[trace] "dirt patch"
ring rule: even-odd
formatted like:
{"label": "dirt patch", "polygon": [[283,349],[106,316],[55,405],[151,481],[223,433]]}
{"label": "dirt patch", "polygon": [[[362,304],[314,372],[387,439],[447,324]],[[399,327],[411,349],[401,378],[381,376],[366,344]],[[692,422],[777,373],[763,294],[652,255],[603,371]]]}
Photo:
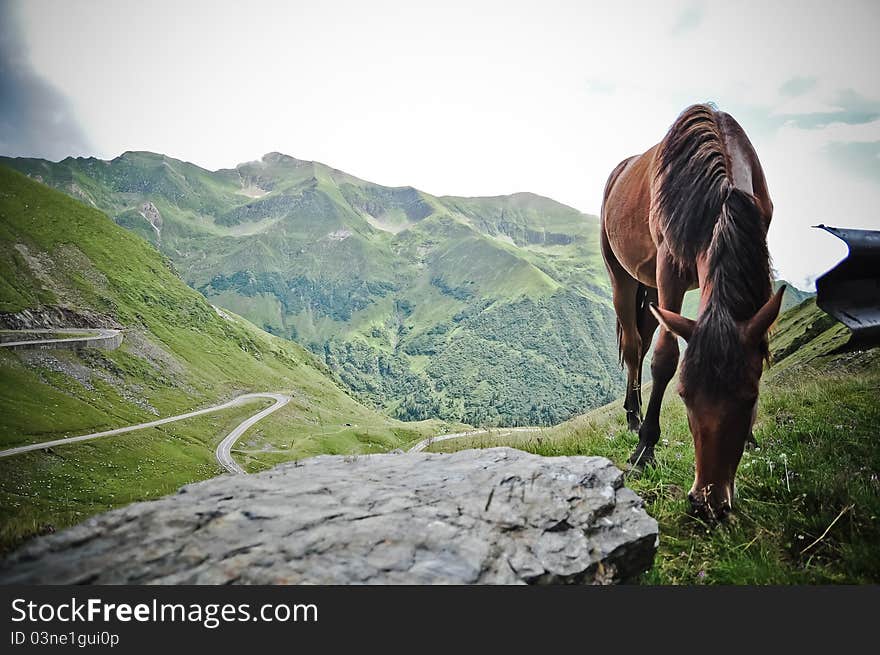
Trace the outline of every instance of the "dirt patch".
{"label": "dirt patch", "polygon": [[41,350],[20,351],[19,359],[26,367],[34,371],[43,383],[69,395],[67,391],[54,385],[46,373],[52,372],[61,374],[75,381],[88,391],[96,391],[95,383],[99,380],[112,387],[115,392],[126,401],[153,415],[158,416],[160,412],[145,399],[143,388],[139,385],[126,383],[123,378],[113,372],[113,363],[99,355],[83,353],[84,361],[71,354]]}
{"label": "dirt patch", "polygon": [[126,351],[146,361],[156,370],[179,378],[185,376],[185,369],[174,356],[153,341],[142,331],[131,329],[126,334]]}

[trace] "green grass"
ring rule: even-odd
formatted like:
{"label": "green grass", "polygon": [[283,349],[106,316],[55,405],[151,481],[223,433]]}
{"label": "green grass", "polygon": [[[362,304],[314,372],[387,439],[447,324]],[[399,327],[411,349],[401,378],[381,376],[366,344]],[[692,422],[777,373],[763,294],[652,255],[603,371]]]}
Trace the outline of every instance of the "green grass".
{"label": "green grass", "polygon": [[223,472],[214,458],[213,451],[221,437],[269,402],[259,401],[212,414],[162,426],[55,448],[49,453],[37,451],[0,459],[0,552],[10,549],[32,535],[56,530],[81,521],[97,513],[130,503],[173,493],[182,485],[218,475]]}
{"label": "green grass", "polygon": [[[629,474],[626,483],[645,499],[648,512],[659,521],[660,545],[653,569],[641,578],[645,584],[779,584],[880,583],[880,448],[876,439],[880,419],[880,349],[837,355],[828,354],[834,344],[820,339],[805,342],[794,365],[783,360],[765,374],[755,431],[758,449],[746,451],[738,472],[735,510],[726,522],[711,526],[689,516],[686,495],[693,481],[693,446],[683,405],[670,384],[661,418],[662,440],[657,449],[657,465],[642,474]],[[623,409],[618,402],[538,434],[483,437],[437,443],[431,450],[447,451],[507,444],[542,455],[603,455],[623,468],[638,439],[626,429]],[[822,326],[821,311],[800,308]],[[790,340],[783,330],[782,345]]]}

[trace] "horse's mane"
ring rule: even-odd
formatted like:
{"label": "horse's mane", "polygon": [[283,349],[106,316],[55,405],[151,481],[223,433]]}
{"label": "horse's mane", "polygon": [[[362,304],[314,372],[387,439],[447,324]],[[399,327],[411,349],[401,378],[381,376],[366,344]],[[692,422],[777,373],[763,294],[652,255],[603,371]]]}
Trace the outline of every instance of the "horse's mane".
{"label": "horse's mane", "polygon": [[[685,110],[674,123],[660,147],[656,184],[657,194],[656,201],[664,240],[679,268],[692,268],[698,256],[704,253],[708,256],[708,284],[712,287],[709,299],[698,321],[685,353],[681,379],[684,389],[699,388],[711,393],[741,388],[746,363],[737,323],[752,318],[771,295],[770,259],[766,241],[766,223],[752,195],[734,187],[730,174],[729,160],[717,111],[709,105],[695,105]],[[767,357],[767,343],[764,337],[761,345],[763,353]]]}
{"label": "horse's mane", "polygon": [[728,174],[728,163],[722,135],[712,107],[708,105],[693,105],[682,112],[670,129],[660,146],[655,202],[666,244],[677,264],[684,269],[692,267],[698,254],[705,250],[711,240],[716,220],[731,185]]}

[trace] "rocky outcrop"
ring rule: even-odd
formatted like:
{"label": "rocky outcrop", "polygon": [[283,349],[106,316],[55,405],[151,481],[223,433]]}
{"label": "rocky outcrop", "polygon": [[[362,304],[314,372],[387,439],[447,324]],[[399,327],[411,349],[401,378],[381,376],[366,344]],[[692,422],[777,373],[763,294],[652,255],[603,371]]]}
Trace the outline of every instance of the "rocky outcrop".
{"label": "rocky outcrop", "polygon": [[121,329],[122,325],[108,315],[82,309],[74,309],[63,306],[44,305],[12,313],[0,312],[0,329],[20,330],[66,328],[92,328]]}
{"label": "rocky outcrop", "polygon": [[163,223],[161,215],[157,207],[151,201],[147,201],[142,203],[139,209],[139,213],[144,217],[156,233],[157,242],[161,240],[161,230]]}
{"label": "rocky outcrop", "polygon": [[496,222],[482,221],[478,223],[480,230],[493,235],[500,234],[511,238],[515,244],[520,246],[529,245],[567,245],[574,242],[575,237],[568,234],[551,232],[544,229],[533,229],[521,224],[504,220],[504,212],[502,211],[501,219]]}
{"label": "rocky outcrop", "polygon": [[444,454],[409,453],[356,457],[324,456],[282,465],[258,475],[223,477],[185,487],[176,495],[111,511],[63,532],[34,540],[0,564],[0,583],[255,584],[444,583],[607,583],[630,579],[651,566],[658,541],[657,523],[645,513],[640,497],[623,486],[623,473],[601,457],[540,457],[505,447]]}

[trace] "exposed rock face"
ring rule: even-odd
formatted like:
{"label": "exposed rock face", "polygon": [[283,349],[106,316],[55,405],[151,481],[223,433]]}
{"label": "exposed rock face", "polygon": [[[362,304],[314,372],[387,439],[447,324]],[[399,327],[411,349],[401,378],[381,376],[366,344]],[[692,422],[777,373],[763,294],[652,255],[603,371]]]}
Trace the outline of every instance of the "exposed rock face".
{"label": "exposed rock face", "polygon": [[543,229],[539,230],[529,228],[520,224],[504,221],[504,212],[502,211],[501,220],[494,225],[485,221],[480,222],[482,229],[490,233],[498,233],[509,237],[518,245],[534,244],[549,245],[568,245],[574,241],[574,237],[566,234],[549,232]]}
{"label": "exposed rock face", "polygon": [[152,202],[148,201],[141,204],[138,212],[143,216],[154,230],[157,236],[157,240],[161,240],[161,230],[163,222],[161,215],[157,207]]}
{"label": "exposed rock face", "polygon": [[0,329],[16,330],[66,328],[95,328],[122,329],[121,325],[110,316],[87,310],[75,309],[63,306],[47,306],[26,309],[13,313],[0,312]]}
{"label": "exposed rock face", "polygon": [[219,478],[185,487],[176,495],[111,511],[63,532],[34,540],[0,564],[0,583],[137,583],[193,584],[238,583],[412,583],[604,583],[625,580],[650,567],[657,547],[658,524],[644,512],[639,496],[623,486],[623,473],[602,457],[542,457],[507,448],[461,451],[450,455],[415,453],[357,457],[323,456],[279,466],[262,474]]}

